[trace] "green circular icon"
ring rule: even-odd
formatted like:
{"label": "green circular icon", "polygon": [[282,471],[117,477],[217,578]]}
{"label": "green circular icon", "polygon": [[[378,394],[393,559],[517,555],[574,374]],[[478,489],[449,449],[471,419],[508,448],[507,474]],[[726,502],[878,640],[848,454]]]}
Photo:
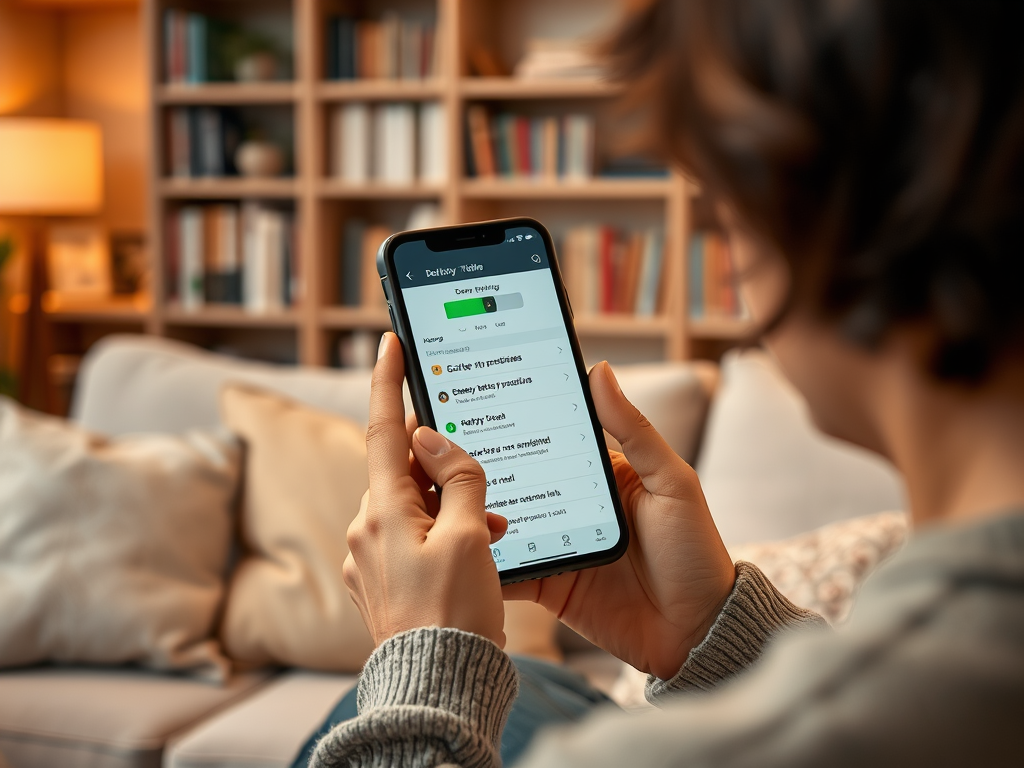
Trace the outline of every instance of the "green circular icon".
{"label": "green circular icon", "polygon": [[448,422],[446,426],[446,429],[448,433],[452,433],[456,432],[457,426],[456,428],[456,424],[452,422]]}

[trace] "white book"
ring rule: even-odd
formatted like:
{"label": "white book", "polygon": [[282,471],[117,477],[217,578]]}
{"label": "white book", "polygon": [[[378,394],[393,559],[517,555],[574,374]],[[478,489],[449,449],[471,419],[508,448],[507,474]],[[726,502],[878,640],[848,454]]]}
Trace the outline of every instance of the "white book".
{"label": "white book", "polygon": [[276,211],[261,209],[255,217],[251,263],[247,265],[246,282],[246,309],[251,312],[261,314],[283,310],[283,260],[284,256],[283,241],[284,231],[282,215]]}
{"label": "white book", "polygon": [[418,176],[421,181],[427,183],[443,183],[447,177],[448,158],[445,113],[443,105],[437,102],[423,102],[419,109],[419,127]]}
{"label": "white book", "polygon": [[333,175],[350,184],[364,184],[371,178],[371,111],[367,103],[351,102],[338,106],[332,111],[330,131],[333,148]]}
{"label": "white book", "polygon": [[261,212],[261,207],[258,203],[251,201],[242,202],[240,213],[242,285],[243,306],[248,311],[255,311],[259,304],[257,297],[260,295],[260,273],[257,267],[257,221]]}
{"label": "white book", "polygon": [[372,135],[374,139],[371,147],[371,177],[376,181],[384,180],[387,164],[387,159],[389,152],[387,126],[388,104],[378,104],[373,107],[371,114]]}
{"label": "white book", "polygon": [[195,310],[201,308],[204,303],[204,219],[202,207],[196,206],[187,206],[180,210],[180,244],[179,287],[178,294],[183,310]]}
{"label": "white book", "polygon": [[415,180],[416,170],[416,123],[415,106],[411,103],[393,103],[380,107],[383,118],[383,130],[376,134],[383,139],[378,156],[380,164],[378,168],[379,179],[383,184],[396,185],[412,184]]}

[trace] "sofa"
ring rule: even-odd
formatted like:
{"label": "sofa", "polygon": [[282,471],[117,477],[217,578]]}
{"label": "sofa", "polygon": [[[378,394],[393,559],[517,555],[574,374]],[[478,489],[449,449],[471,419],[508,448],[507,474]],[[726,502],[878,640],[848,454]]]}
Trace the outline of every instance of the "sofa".
{"label": "sofa", "polygon": [[[799,397],[787,386],[766,353],[754,351],[728,356],[721,367],[704,361],[616,367],[621,387],[682,457],[695,464],[716,520],[729,548],[776,565],[781,578],[794,572],[794,557],[802,558],[799,582],[790,586],[803,600],[839,618],[850,606],[857,581],[898,547],[907,529],[900,513],[904,495],[897,475],[882,461],[816,433]],[[295,666],[237,666],[228,678],[215,682],[129,666],[94,666],[63,663],[0,670],[0,763],[16,768],[52,766],[203,768],[267,768],[288,765],[339,698],[356,684],[356,675],[317,671]],[[274,392],[325,412],[342,415],[365,428],[369,387],[368,371],[281,367],[227,358],[173,341],[137,336],[113,336],[97,344],[84,359],[74,394],[71,420],[92,433],[111,436],[223,428],[219,399],[226,384],[233,382]],[[563,628],[556,637],[566,662],[627,707],[642,707],[642,677]],[[837,566],[822,567],[822,553],[852,552],[839,577],[823,586]],[[759,543],[798,537],[797,555],[785,556]],[[873,519],[868,537],[852,521]],[[836,583],[846,584],[837,603]],[[850,581],[850,563],[855,561],[856,577]]]}

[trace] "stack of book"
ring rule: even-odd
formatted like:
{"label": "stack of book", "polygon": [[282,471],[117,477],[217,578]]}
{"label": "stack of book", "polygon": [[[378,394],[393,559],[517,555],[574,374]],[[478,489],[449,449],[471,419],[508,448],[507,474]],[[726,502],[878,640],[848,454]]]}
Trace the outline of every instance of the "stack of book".
{"label": "stack of book", "polygon": [[166,82],[174,84],[196,84],[231,79],[223,55],[223,42],[228,26],[202,14],[176,9],[167,9],[164,14],[164,40],[163,53],[164,75]]}
{"label": "stack of book", "polygon": [[189,205],[169,212],[165,227],[169,296],[187,310],[197,310],[208,304],[237,305],[252,313],[262,314],[280,311],[298,302],[300,288],[293,213],[252,202],[240,204]]}
{"label": "stack of book", "polygon": [[537,177],[575,179],[586,179],[594,174],[594,119],[588,115],[574,114],[560,116],[532,117],[503,113],[491,115],[483,105],[473,105],[467,110],[466,153],[467,174],[472,177]]}
{"label": "stack of book", "polygon": [[626,232],[612,227],[588,225],[569,229],[564,236],[560,250],[561,263],[568,292],[576,313],[587,314],[625,313],[643,317],[654,316],[658,310],[664,252],[663,235],[661,229],[653,228],[643,231]]}
{"label": "stack of book", "polygon": [[178,178],[231,176],[237,174],[234,157],[243,135],[243,128],[238,113],[230,109],[214,107],[179,107],[168,110],[166,127],[168,159],[167,166],[171,175]]}
{"label": "stack of book", "polygon": [[409,19],[403,19],[394,13],[386,13],[380,21],[358,20],[349,16],[330,17],[326,22],[325,59],[325,76],[331,80],[346,80],[370,78],[399,79],[423,79],[433,77],[438,69],[436,63],[435,24]]}
{"label": "stack of book", "polygon": [[447,140],[444,107],[436,102],[397,102],[372,105],[360,102],[347,102],[333,108],[330,121],[330,138],[333,176],[349,184],[363,184],[373,181],[386,184],[439,183],[447,177]]}
{"label": "stack of book", "polygon": [[731,318],[744,319],[749,315],[739,296],[728,243],[722,235],[713,232],[693,234],[690,241],[688,255],[689,313],[692,319],[713,318]]}

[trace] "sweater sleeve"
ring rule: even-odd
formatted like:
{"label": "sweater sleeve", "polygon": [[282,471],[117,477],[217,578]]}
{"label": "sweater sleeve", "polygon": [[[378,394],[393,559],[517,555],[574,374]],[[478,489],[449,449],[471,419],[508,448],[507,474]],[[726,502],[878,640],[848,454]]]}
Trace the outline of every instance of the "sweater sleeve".
{"label": "sweater sleeve", "polygon": [[797,607],[778,591],[755,565],[741,561],[736,563],[737,578],[734,587],[721,612],[704,640],[692,650],[680,671],[668,681],[649,676],[645,695],[650,702],[658,704],[678,693],[709,690],[750,666],[760,657],[771,638],[781,631],[806,626],[828,626],[824,619],[812,611]]}
{"label": "sweater sleeve", "polygon": [[337,725],[317,746],[309,766],[319,768],[346,766],[424,768],[453,764],[467,768],[497,768],[500,764],[500,737],[518,689],[518,675],[510,658],[489,639],[459,630],[432,627],[405,632],[387,640],[372,654],[363,671],[358,690],[358,717]]}

